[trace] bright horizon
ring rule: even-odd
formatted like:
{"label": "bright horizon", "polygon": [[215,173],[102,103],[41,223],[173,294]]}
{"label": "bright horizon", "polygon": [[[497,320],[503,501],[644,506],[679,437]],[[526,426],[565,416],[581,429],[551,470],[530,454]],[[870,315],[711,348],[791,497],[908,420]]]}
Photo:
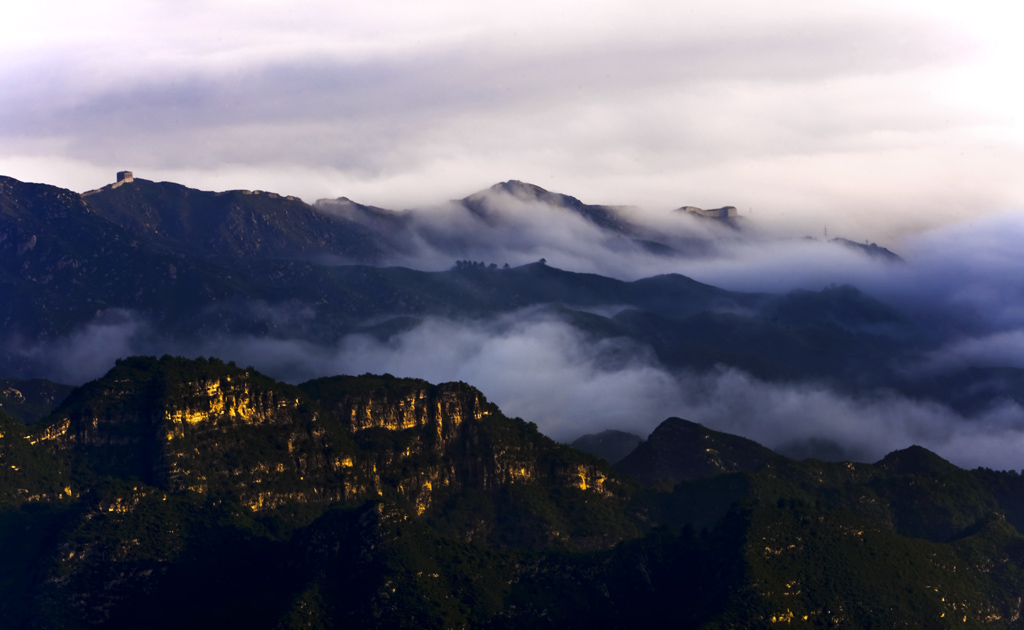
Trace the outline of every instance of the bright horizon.
{"label": "bright horizon", "polygon": [[340,196],[387,208],[427,207],[514,178],[594,204],[638,205],[657,213],[684,205],[734,206],[762,221],[817,235],[826,223],[831,234],[895,245],[902,234],[1023,208],[1024,93],[1017,83],[1024,47],[1013,27],[1020,21],[1003,3],[842,2],[825,4],[803,0],[765,6],[755,2],[530,2],[509,13],[490,3],[304,3],[156,2],[43,3],[10,9],[0,30],[0,50],[8,61],[0,71],[0,174],[85,191],[110,183],[118,170],[207,190],[262,189],[314,200]]}

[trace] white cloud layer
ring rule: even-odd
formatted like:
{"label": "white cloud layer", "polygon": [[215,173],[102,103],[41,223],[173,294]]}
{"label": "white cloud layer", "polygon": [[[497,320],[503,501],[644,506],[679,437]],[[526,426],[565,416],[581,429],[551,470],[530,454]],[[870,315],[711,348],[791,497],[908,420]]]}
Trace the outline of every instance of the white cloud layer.
{"label": "white cloud layer", "polygon": [[[1024,147],[1021,16],[1005,2],[753,2],[527,1],[511,9],[488,2],[274,2],[141,0],[25,3],[6,9],[0,37],[0,174],[85,190],[109,183],[116,169],[205,189],[265,189],[314,199],[341,196],[384,207],[432,207],[437,222],[458,220],[442,202],[514,177],[594,203],[645,205],[654,217],[680,205],[735,205],[757,223],[883,242],[908,258],[905,267],[884,266],[811,240],[737,244],[716,261],[671,262],[624,249],[611,260],[602,236],[573,218],[515,226],[526,244],[517,250],[481,231],[480,259],[514,264],[544,256],[556,266],[629,278],[674,271],[729,289],[781,291],[850,282],[932,323],[950,342],[930,356],[928,369],[950,370],[973,365],[1017,365],[1024,345],[1023,269]],[[336,348],[319,348],[294,340],[216,339],[191,347],[161,347],[133,317],[97,323],[59,344],[17,349],[63,381],[98,377],[116,357],[136,352],[220,355],[295,379],[342,372],[388,371],[435,381],[463,379],[479,387],[509,413],[536,421],[556,438],[614,426],[645,432],[671,414],[777,445],[786,439],[831,438],[871,458],[916,441],[963,465],[1022,467],[1021,409],[1009,402],[967,422],[948,409],[894,396],[855,399],[812,385],[768,385],[731,370],[699,377],[672,374],[613,340],[593,344],[556,320],[519,316],[476,323],[430,320],[386,344],[353,336]]]}
{"label": "white cloud layer", "polygon": [[1024,165],[1023,96],[1015,81],[1024,52],[1004,3],[832,2],[636,2],[520,2],[514,10],[488,2],[288,3],[221,1],[169,2],[26,3],[6,12],[0,35],[0,173],[85,190],[107,183],[116,169],[131,168],[140,176],[212,189],[257,188],[313,198],[342,196],[385,207],[428,206],[506,179],[523,179],[597,203],[639,203],[655,209],[733,204],[763,219],[818,231],[825,222],[837,233],[876,240],[981,213],[1022,206],[1024,191],[1017,174]]}
{"label": "white cloud layer", "polygon": [[475,386],[507,414],[535,422],[544,433],[568,442],[583,434],[612,428],[646,435],[668,416],[681,416],[714,429],[748,437],[772,448],[815,440],[833,442],[853,460],[876,461],[891,451],[917,443],[966,468],[1022,469],[1024,463],[1024,409],[1008,400],[968,419],[942,405],[884,392],[852,397],[813,383],[766,383],[734,369],[721,368],[706,374],[674,373],[661,366],[648,351],[624,339],[592,340],[548,313],[536,310],[510,314],[492,320],[458,321],[432,319],[385,342],[359,335],[346,337],[337,347],[327,348],[298,340],[238,337],[209,338],[198,344],[158,341],[138,321],[122,314],[110,321],[89,326],[73,336],[23,351],[50,370],[50,377],[76,382],[101,376],[116,358],[132,353],[210,355],[253,365],[270,375],[295,382],[330,374],[388,373],[440,382],[462,380]]}

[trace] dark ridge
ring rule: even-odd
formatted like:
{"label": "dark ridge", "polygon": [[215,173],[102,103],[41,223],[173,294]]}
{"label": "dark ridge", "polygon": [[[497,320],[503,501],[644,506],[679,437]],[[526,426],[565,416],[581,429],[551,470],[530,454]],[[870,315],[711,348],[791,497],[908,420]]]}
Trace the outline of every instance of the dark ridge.
{"label": "dark ridge", "polygon": [[380,235],[386,237],[392,237],[409,228],[410,218],[408,213],[402,212],[361,204],[344,197],[333,199],[319,199],[313,205],[317,210],[329,215],[342,217],[360,224],[375,231]]}
{"label": "dark ridge", "polygon": [[660,424],[649,437],[632,452],[613,467],[616,472],[631,476],[647,485],[663,479],[678,481],[706,478],[725,473],[755,471],[769,462],[783,460],[781,456],[751,440],[737,436],[708,429],[700,424],[674,417]]}
{"label": "dark ridge", "polygon": [[902,257],[889,250],[874,243],[859,243],[843,238],[833,238],[829,242],[839,244],[849,248],[857,250],[871,257],[894,263],[904,263],[905,261]]}
{"label": "dark ridge", "polygon": [[571,447],[603,459],[611,464],[615,464],[637,448],[643,441],[641,437],[631,433],[615,430],[606,430],[596,434],[589,434],[582,436],[571,443]]}
{"label": "dark ridge", "polygon": [[5,378],[0,380],[0,410],[15,418],[27,423],[37,422],[46,416],[64,400],[75,387],[57,383],[44,379],[27,379]]}
{"label": "dark ridge", "polygon": [[317,260],[332,256],[335,262],[368,263],[381,261],[387,249],[373,231],[340,215],[328,215],[313,208],[297,198],[264,191],[237,190],[222,192],[203,191],[168,182],[154,182],[137,178],[131,181],[85,194],[84,199],[97,214],[137,236],[176,250],[207,258],[217,258]]}
{"label": "dark ridge", "polygon": [[908,448],[892,452],[874,465],[889,474],[906,475],[939,476],[960,470],[958,467],[945,460],[936,454],[918,445],[913,445]]}
{"label": "dark ridge", "polygon": [[865,461],[858,453],[854,452],[835,441],[830,439],[815,437],[809,437],[801,439],[792,440],[775,447],[773,450],[779,454],[794,460],[800,461],[808,459],[815,459],[827,462],[858,461]]}
{"label": "dark ridge", "polygon": [[771,308],[767,309],[765,315],[785,324],[795,326],[804,326],[812,324],[832,324],[853,330],[907,327],[907,320],[896,310],[850,285],[833,285],[818,291],[794,290],[779,298]]}

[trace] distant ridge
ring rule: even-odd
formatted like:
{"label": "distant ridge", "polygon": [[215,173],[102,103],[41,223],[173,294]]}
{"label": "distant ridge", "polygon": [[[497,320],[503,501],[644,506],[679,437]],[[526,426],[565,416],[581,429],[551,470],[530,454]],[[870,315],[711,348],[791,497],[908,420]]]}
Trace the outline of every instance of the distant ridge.
{"label": "distant ridge", "polygon": [[596,434],[590,434],[582,436],[571,443],[571,447],[603,459],[611,464],[615,464],[634,450],[644,441],[640,436],[627,432],[615,430],[606,430]]}
{"label": "distant ridge", "polygon": [[718,224],[727,226],[735,230],[739,230],[748,227],[747,218],[739,216],[737,207],[730,205],[712,209],[706,209],[694,206],[687,205],[676,209],[674,213],[696,218],[710,220]]}
{"label": "distant ridge", "polygon": [[343,217],[324,214],[294,197],[259,191],[237,190],[222,192],[201,191],[173,183],[133,178],[84,194],[83,199],[96,214],[137,236],[163,246],[204,258],[217,258],[316,260],[353,263],[372,263],[381,261],[388,252],[387,246],[369,229]]}
{"label": "distant ridge", "polygon": [[662,480],[680,481],[710,477],[726,473],[758,470],[767,463],[784,459],[769,449],[751,440],[734,435],[711,430],[700,424],[674,417],[663,421],[642,444],[613,467],[617,472],[631,476],[647,484]]}
{"label": "distant ridge", "polygon": [[894,263],[904,263],[905,261],[902,257],[888,249],[873,243],[859,243],[843,238],[834,238],[829,241],[861,252],[871,257]]}
{"label": "distant ridge", "polygon": [[594,205],[586,204],[574,197],[563,194],[550,192],[538,186],[516,180],[511,180],[493,185],[487,189],[480,191],[457,201],[478,216],[487,220],[495,216],[490,204],[494,202],[496,196],[507,195],[521,202],[541,203],[574,212],[594,224],[604,229],[630,236],[641,236],[643,231],[637,226],[631,223],[621,215],[623,207],[619,206]]}

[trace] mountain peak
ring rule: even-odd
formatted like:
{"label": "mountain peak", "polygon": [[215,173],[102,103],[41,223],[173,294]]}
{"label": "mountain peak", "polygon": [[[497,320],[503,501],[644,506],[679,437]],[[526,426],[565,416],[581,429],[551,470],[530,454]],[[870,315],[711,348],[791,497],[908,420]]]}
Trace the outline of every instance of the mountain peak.
{"label": "mountain peak", "polygon": [[922,475],[929,476],[942,475],[959,470],[956,466],[929,450],[917,445],[913,445],[908,448],[891,452],[874,465],[890,474],[908,475]]}
{"label": "mountain peak", "polygon": [[[585,220],[610,233],[641,239],[650,238],[650,234],[639,226],[635,225],[624,215],[622,206],[593,205],[584,203],[577,198],[564,194],[551,192],[539,186],[517,180],[509,180],[494,185],[458,201],[476,216],[488,222],[498,221],[502,212],[495,199],[507,195],[520,202],[542,204],[549,207],[574,213]],[[662,243],[652,243],[657,248],[666,248]],[[640,243],[645,246],[651,243]]]}
{"label": "mountain peak", "polygon": [[529,199],[539,199],[545,196],[551,195],[564,196],[557,193],[552,193],[541,187],[530,183],[517,180],[508,180],[508,181],[497,183],[489,188],[490,191],[508,193],[518,198]]}
{"label": "mountain peak", "polygon": [[539,186],[518,180],[510,180],[497,183],[486,189],[473,194],[463,199],[462,203],[476,211],[481,203],[495,195],[508,195],[520,201],[530,203],[544,203],[552,206],[577,209],[586,206],[579,199],[567,195],[551,192]]}
{"label": "mountain peak", "polygon": [[325,259],[364,263],[379,260],[387,248],[383,240],[365,228],[340,216],[323,214],[294,196],[255,190],[237,190],[222,192],[203,191],[168,182],[154,182],[135,177],[121,179],[116,183],[83,195],[90,209],[99,216],[139,238],[175,250],[206,258],[230,256],[247,259],[312,260]]}
{"label": "mountain peak", "polygon": [[781,460],[780,456],[769,449],[751,440],[737,436],[712,430],[699,424],[673,416],[661,423],[642,444],[614,466],[614,470],[634,477],[644,483],[652,483],[660,479],[678,481],[710,477],[725,473],[754,471],[770,461]]}

